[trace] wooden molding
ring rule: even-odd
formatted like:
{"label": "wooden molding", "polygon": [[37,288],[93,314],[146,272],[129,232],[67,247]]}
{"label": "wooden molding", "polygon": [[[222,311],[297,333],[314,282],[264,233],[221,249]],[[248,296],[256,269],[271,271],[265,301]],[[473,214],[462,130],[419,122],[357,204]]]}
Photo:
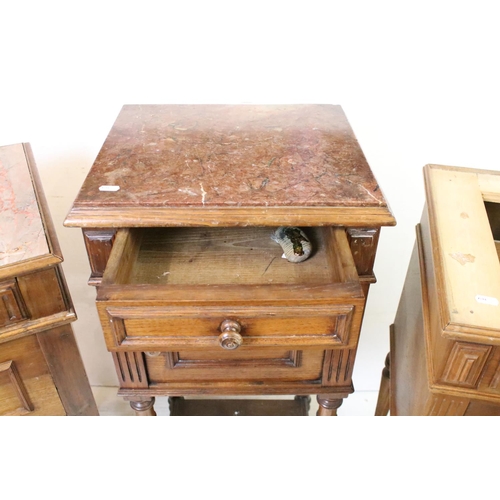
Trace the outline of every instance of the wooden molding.
{"label": "wooden molding", "polygon": [[91,268],[91,275],[89,280],[89,284],[94,285],[99,285],[103,276],[108,260],[110,256],[116,234],[116,230],[111,229],[105,230],[89,229],[83,229],[83,233],[84,241],[89,259],[89,263]]}
{"label": "wooden molding", "polygon": [[325,358],[323,366],[322,385],[325,386],[335,386],[340,385],[344,386],[351,383],[352,372],[354,367],[355,351],[354,349],[340,349],[338,350],[329,350],[325,351]]}
{"label": "wooden molding", "polygon": [[462,416],[466,411],[470,400],[463,398],[438,394],[431,397],[427,404],[428,408],[427,416]]}
{"label": "wooden molding", "polygon": [[112,354],[116,369],[119,379],[120,387],[125,388],[146,388],[149,386],[143,355],[143,353],[139,352],[113,352]]}
{"label": "wooden molding", "polygon": [[228,360],[222,360],[192,359],[186,360],[182,358],[179,352],[168,352],[164,353],[166,366],[169,369],[209,368],[234,366],[235,367],[249,365],[253,366],[260,365],[263,367],[270,366],[284,366],[295,368],[301,366],[302,358],[302,351],[298,350],[293,350],[288,352],[288,357],[280,358],[267,359],[269,358],[243,360],[239,359],[234,361]]}
{"label": "wooden molding", "polygon": [[447,383],[471,388],[476,387],[483,368],[490,353],[492,348],[491,346],[487,346],[461,343],[457,342],[453,347],[444,370],[442,378],[442,383]]}
{"label": "wooden molding", "polygon": [[120,207],[111,207],[95,209],[74,206],[63,224],[68,227],[95,228],[139,227],[190,226],[223,226],[228,227],[254,225],[267,226],[285,225],[304,226],[319,226],[334,225],[354,227],[367,227],[392,226],[396,225],[395,219],[389,209],[383,206],[377,207],[294,207],[262,208],[249,207],[235,208],[200,208],[196,207],[182,208],[169,207],[169,209],[150,207],[141,207],[124,209]]}

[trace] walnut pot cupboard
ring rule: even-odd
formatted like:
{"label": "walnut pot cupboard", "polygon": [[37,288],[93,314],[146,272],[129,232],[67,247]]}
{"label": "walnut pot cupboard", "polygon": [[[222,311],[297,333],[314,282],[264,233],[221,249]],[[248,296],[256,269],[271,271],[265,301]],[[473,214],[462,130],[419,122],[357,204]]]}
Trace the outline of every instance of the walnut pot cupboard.
{"label": "walnut pot cupboard", "polygon": [[[343,399],[353,392],[352,374],[368,289],[375,280],[373,266],[381,227],[396,223],[340,106],[322,105],[124,105],[65,220],[65,225],[82,228],[91,270],[89,283],[97,287],[97,306],[107,347],[113,357],[120,385],[119,394],[128,400],[138,415],[154,415],[154,397],[170,396],[172,415],[190,412],[182,397],[210,396],[295,395],[297,404],[307,411],[309,394],[317,394],[320,415],[335,415]],[[269,237],[276,226],[301,226],[313,243],[314,253],[305,261],[295,265],[282,258],[281,248]],[[204,404],[203,414],[213,414],[215,406]],[[245,414],[256,414],[245,404]],[[223,415],[225,403],[217,402]]]}
{"label": "walnut pot cupboard", "polygon": [[426,201],[421,220],[416,229],[416,240],[395,320],[390,330],[390,350],[383,373],[376,414],[436,416],[441,415],[500,415],[500,172],[428,164],[424,169]]}
{"label": "walnut pot cupboard", "polygon": [[0,415],[97,415],[98,411],[92,394],[71,325],[76,316],[61,267],[62,257],[29,144],[17,144],[0,147],[0,200],[2,209],[0,217]]}

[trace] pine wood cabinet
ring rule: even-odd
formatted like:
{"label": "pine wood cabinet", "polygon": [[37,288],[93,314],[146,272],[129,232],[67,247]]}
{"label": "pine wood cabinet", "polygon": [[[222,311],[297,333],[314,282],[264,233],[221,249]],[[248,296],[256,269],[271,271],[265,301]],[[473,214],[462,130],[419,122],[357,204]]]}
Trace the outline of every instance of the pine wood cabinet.
{"label": "pine wood cabinet", "polygon": [[416,229],[416,241],[395,320],[391,328],[391,347],[383,377],[377,409],[378,415],[434,415],[500,415],[500,405],[500,173],[496,172],[428,164],[424,170],[426,193],[426,202],[420,223]]}
{"label": "pine wood cabinet", "polygon": [[62,257],[29,144],[16,144],[11,146],[0,147],[0,197],[1,204],[0,223],[0,415],[98,415],[97,409],[71,326],[76,317],[61,266]]}
{"label": "pine wood cabinet", "polygon": [[[343,398],[353,392],[352,374],[368,289],[375,280],[373,266],[381,226],[396,223],[340,106],[324,105],[158,105],[138,106],[124,105],[84,183],[64,224],[82,228],[91,269],[90,283],[97,286],[97,306],[108,351],[112,353],[120,385],[119,394],[128,399],[138,415],[152,415],[155,396],[170,396],[173,415],[182,405],[182,396],[219,395],[296,395],[299,406],[312,394],[318,395],[320,415],[334,415]],[[290,263],[270,234],[279,226],[300,226],[314,245],[312,256],[300,263]]]}

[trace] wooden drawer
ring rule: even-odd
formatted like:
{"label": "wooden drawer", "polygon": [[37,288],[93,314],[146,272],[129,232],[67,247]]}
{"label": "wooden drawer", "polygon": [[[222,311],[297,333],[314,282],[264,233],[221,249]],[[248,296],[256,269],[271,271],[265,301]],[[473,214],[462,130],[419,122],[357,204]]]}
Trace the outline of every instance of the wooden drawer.
{"label": "wooden drawer", "polygon": [[74,321],[76,318],[68,292],[61,272],[58,267],[52,267],[47,269],[39,270],[0,282],[0,343],[4,342],[11,338],[27,334],[33,331],[39,331],[58,324]]}
{"label": "wooden drawer", "polygon": [[354,307],[328,305],[320,307],[277,307],[231,308],[226,307],[182,308],[156,307],[147,306],[115,307],[106,305],[101,307],[102,321],[107,324],[107,342],[115,348],[135,350],[168,350],[195,347],[218,348],[222,350],[232,350],[240,347],[309,346],[329,348],[347,344]]}
{"label": "wooden drawer", "polygon": [[150,385],[200,380],[220,382],[243,381],[268,381],[277,379],[288,382],[307,381],[317,381],[321,380],[324,355],[324,351],[318,349],[298,350],[292,350],[284,348],[260,348],[242,347],[235,351],[230,352],[217,349],[182,349],[178,351],[165,353],[149,352],[145,354],[145,362]]}
{"label": "wooden drawer", "polygon": [[63,283],[61,273],[59,267],[53,267],[18,277],[17,279],[30,319],[36,319],[46,317],[57,314],[62,313],[71,309],[71,305],[68,291]]}
{"label": "wooden drawer", "polygon": [[112,350],[169,351],[194,348],[229,350],[233,341],[246,348],[268,347],[297,348],[311,347],[329,349],[340,346],[356,346],[363,309],[364,298],[343,228],[308,228],[308,235],[316,248],[313,256],[298,265],[281,258],[281,248],[269,238],[270,228],[247,228],[176,228],[119,230],[98,294],[97,303],[108,349]]}
{"label": "wooden drawer", "polygon": [[247,347],[243,346],[236,350],[226,351],[220,349],[200,348],[181,349],[167,352],[155,351],[140,352],[134,351],[116,351],[112,352],[121,389],[120,393],[125,396],[146,395],[151,391],[158,395],[173,395],[209,393],[216,394],[232,393],[245,394],[291,394],[328,393],[340,389],[348,393],[352,391],[351,379],[355,354],[355,349],[338,348],[334,350],[326,350],[315,348],[296,349],[267,347]]}

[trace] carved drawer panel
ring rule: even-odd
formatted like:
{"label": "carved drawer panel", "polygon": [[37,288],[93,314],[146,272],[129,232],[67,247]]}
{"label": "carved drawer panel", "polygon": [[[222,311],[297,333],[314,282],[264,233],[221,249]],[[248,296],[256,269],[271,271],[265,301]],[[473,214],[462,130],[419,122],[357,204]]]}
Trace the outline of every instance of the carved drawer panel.
{"label": "carved drawer panel", "polygon": [[32,331],[36,331],[76,319],[64,279],[58,266],[49,268],[23,274],[9,280],[1,281],[0,286],[0,343],[6,342],[10,339],[26,334]]}
{"label": "carved drawer panel", "polygon": [[0,328],[4,327],[22,320],[26,319],[26,313],[19,288],[15,280],[0,282]]}
{"label": "carved drawer panel", "polygon": [[30,319],[44,318],[56,314],[61,313],[69,309],[67,293],[66,289],[62,286],[58,268],[53,267],[18,277],[19,288],[22,294]]}
{"label": "carved drawer panel", "polygon": [[160,351],[117,351],[112,353],[121,389],[177,389],[189,386],[196,387],[200,382],[217,384],[221,387],[228,384],[247,384],[257,387],[261,384],[278,380],[292,385],[297,390],[306,386],[318,388],[350,387],[355,351],[347,349],[326,350],[306,348],[308,349],[264,348],[241,347],[237,350],[230,351],[200,348],[164,352]]}
{"label": "carved drawer panel", "polygon": [[277,379],[284,381],[319,381],[321,377],[324,355],[324,350],[292,350],[272,348],[259,348],[243,347],[237,350],[229,352],[216,349],[196,349],[162,353],[158,352],[150,352],[145,354],[145,361],[150,384],[194,381],[198,380],[224,382],[247,381],[258,383],[261,381]]}
{"label": "carved drawer panel", "polygon": [[135,307],[121,307],[105,306],[101,307],[101,319],[103,323],[108,349],[165,350],[202,347],[229,350],[245,347],[303,346],[332,348],[346,343],[348,336],[353,306],[338,306],[282,308],[239,308],[224,309],[207,307],[200,309],[191,308],[143,307],[139,304]]}

